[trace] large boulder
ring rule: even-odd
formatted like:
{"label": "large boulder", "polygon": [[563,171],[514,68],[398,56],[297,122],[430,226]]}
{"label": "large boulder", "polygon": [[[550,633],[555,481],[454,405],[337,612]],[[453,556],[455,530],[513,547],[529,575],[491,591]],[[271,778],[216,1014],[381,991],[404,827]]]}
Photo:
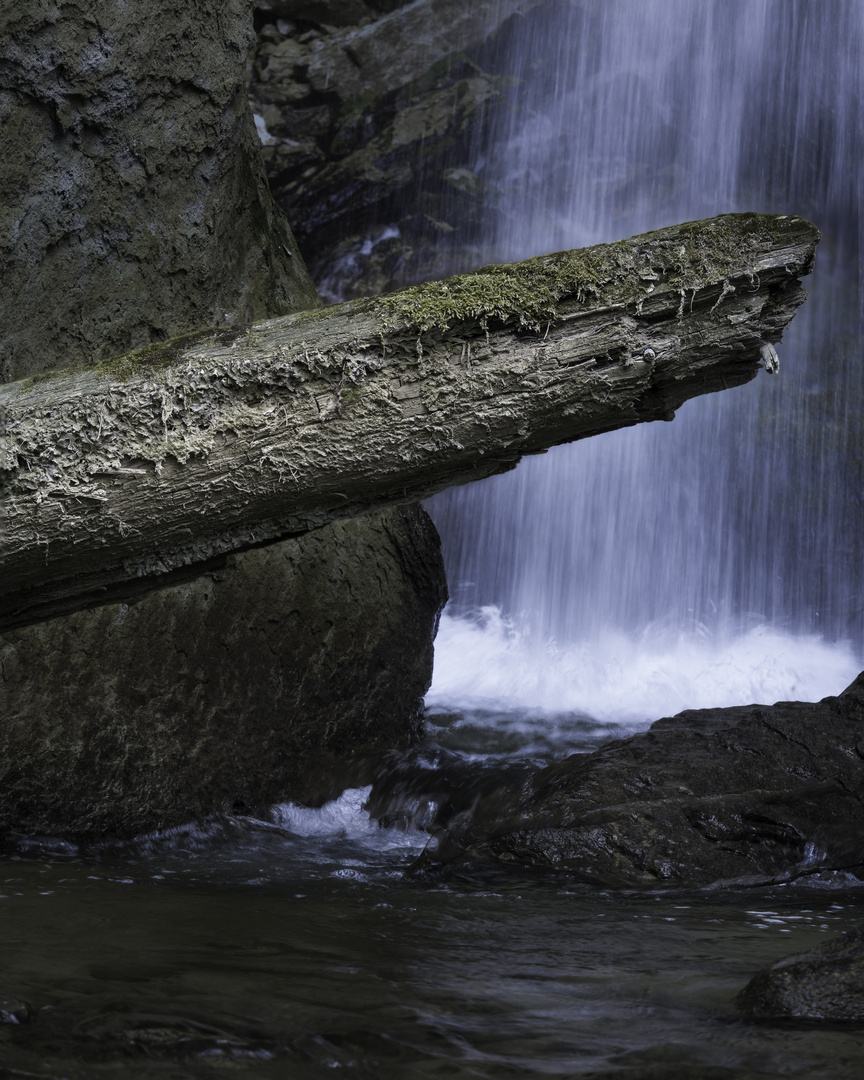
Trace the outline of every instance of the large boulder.
{"label": "large boulder", "polygon": [[[410,507],[328,527],[184,572],[146,571],[125,593],[99,594],[100,606],[30,623],[0,638],[0,831],[88,836],[162,828],[217,811],[254,807],[287,797],[315,801],[357,776],[359,758],[412,740],[431,669],[431,647],[445,585],[437,536],[422,510]],[[224,328],[321,304],[283,213],[271,199],[246,90],[246,63],[253,34],[249,0],[153,0],[146,9],[117,0],[99,2],[5,4],[0,15],[0,380],[14,380],[63,367],[89,365],[187,331]]]}
{"label": "large boulder", "polygon": [[[427,869],[468,859],[521,868],[551,870],[606,887],[661,887],[772,883],[828,870],[864,871],[864,673],[843,694],[814,703],[782,702],[772,705],[689,711],[657,721],[648,731],[609,744],[590,754],[576,755],[542,768],[522,766],[503,774],[464,775],[435,798],[434,828],[438,834],[423,858]],[[381,816],[397,816],[409,807],[425,805],[422,786],[430,781],[419,772],[382,778],[373,794],[373,810]]]}
{"label": "large boulder", "polygon": [[416,505],[338,524],[221,560],[200,577],[0,634],[0,832],[88,837],[110,834],[128,835],[171,826],[220,811],[246,812],[286,798],[314,803],[335,795],[347,784],[365,782],[365,771],[383,749],[410,744],[418,732],[424,694],[431,679],[433,638],[446,593],[438,537],[426,513]]}
{"label": "large boulder", "polygon": [[108,357],[202,326],[224,327],[314,306],[319,302],[285,217],[270,196],[246,93],[246,60],[253,34],[249,0],[151,0],[145,12],[118,0],[54,2],[35,0],[22,4],[4,4],[0,13],[0,276],[0,381],[11,381],[33,373]]}

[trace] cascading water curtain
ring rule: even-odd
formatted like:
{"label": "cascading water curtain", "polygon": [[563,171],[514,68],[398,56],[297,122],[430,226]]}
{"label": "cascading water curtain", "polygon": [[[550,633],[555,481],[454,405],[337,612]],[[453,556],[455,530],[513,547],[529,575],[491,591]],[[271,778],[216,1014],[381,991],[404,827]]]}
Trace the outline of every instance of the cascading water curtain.
{"label": "cascading water curtain", "polygon": [[[735,210],[795,213],[814,221],[824,231],[815,273],[807,283],[810,299],[784,336],[779,379],[761,376],[751,385],[686,404],[673,424],[651,424],[587,440],[523,462],[515,472],[440,495],[429,506],[443,536],[453,599],[444,629],[435,686],[460,695],[450,653],[461,656],[464,690],[477,685],[480,657],[472,675],[467,639],[448,652],[460,615],[486,607],[486,636],[505,632],[489,625],[491,605],[512,621],[507,646],[512,651],[514,627],[536,647],[528,667],[557,662],[568,648],[584,697],[588,667],[623,670],[622,648],[642,678],[675,679],[639,669],[638,650],[678,649],[679,665],[693,665],[688,643],[707,642],[715,655],[738,640],[737,660],[724,653],[729,672],[757,647],[753,634],[769,635],[771,650],[804,642],[775,681],[760,677],[735,687],[683,692],[677,704],[711,704],[757,696],[839,692],[864,643],[864,455],[861,234],[864,73],[864,4],[859,0],[576,0],[548,7],[499,46],[497,62],[520,80],[510,109],[478,153],[478,173],[497,196],[488,211],[496,258],[509,259],[612,240],[669,224]],[[831,651],[816,639],[845,648],[840,671],[832,669]],[[543,696],[535,671],[528,695]],[[475,647],[483,636],[471,626]],[[514,670],[512,654],[501,670]]]}

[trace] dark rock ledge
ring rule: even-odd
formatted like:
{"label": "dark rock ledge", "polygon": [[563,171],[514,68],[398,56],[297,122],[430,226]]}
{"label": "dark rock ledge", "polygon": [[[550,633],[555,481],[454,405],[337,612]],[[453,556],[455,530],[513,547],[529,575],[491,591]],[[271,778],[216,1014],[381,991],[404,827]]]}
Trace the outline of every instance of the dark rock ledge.
{"label": "dark rock ledge", "polygon": [[434,836],[418,867],[427,873],[468,863],[555,871],[584,882],[614,888],[754,886],[788,881],[817,872],[842,869],[858,874],[864,866],[864,766],[864,678],[862,674],[843,694],[814,703],[793,702],[685,712],[656,722],[645,732],[541,768],[515,768],[494,778],[464,776],[445,793],[424,794],[422,769],[413,777],[392,773],[376,784],[370,805],[376,815],[393,818],[421,805],[435,805]]}

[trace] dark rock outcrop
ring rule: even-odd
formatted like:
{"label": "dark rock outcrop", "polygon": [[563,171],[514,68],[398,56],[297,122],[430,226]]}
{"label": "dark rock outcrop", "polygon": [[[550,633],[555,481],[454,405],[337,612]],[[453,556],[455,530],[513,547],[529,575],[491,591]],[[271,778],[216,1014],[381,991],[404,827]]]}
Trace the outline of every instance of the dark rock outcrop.
{"label": "dark rock outcrop", "polygon": [[250,77],[250,99],[264,145],[264,161],[276,200],[288,211],[313,275],[327,297],[344,298],[375,294],[414,281],[449,275],[489,260],[488,236],[480,243],[478,212],[482,199],[490,196],[475,168],[476,151],[492,115],[508,107],[515,80],[495,69],[495,38],[538,5],[539,0],[475,0],[424,0],[410,4],[333,0],[304,3],[258,5],[259,35]]}
{"label": "dark rock outcrop", "polygon": [[739,995],[738,1005],[742,1012],[753,1019],[804,1020],[822,1020],[840,1022],[864,1022],[864,927],[848,932],[809,951],[785,957],[759,972]]}
{"label": "dark rock outcrop", "polygon": [[108,604],[0,634],[0,832],[73,835],[128,834],[175,825],[215,812],[249,810],[286,798],[314,802],[336,795],[347,783],[363,781],[362,760],[393,746],[406,745],[415,736],[432,667],[432,642],[446,591],[437,534],[424,510],[409,507],[342,523],[222,560],[204,575],[119,603]]}
{"label": "dark rock outcrop", "polygon": [[192,5],[179,0],[157,0],[147,5],[146,16],[116,0],[95,5],[77,0],[62,5],[38,1],[4,4],[0,13],[0,308],[0,380],[9,381],[54,367],[110,357],[193,328],[230,326],[317,305],[316,295],[285,218],[270,196],[246,94],[246,59],[252,39],[251,10],[247,0],[210,0]]}
{"label": "dark rock outcrop", "polygon": [[[864,674],[842,694],[816,703],[781,702],[774,705],[691,711],[656,722],[648,731],[611,743],[591,754],[579,755],[493,783],[490,777],[446,800],[438,809],[438,835],[421,861],[428,867],[468,859],[515,867],[554,870],[584,881],[610,887],[658,887],[767,884],[825,870],[864,871]],[[399,791],[388,790],[386,781],[373,795],[373,807],[382,814],[420,799],[421,792],[403,779]]]}
{"label": "dark rock outcrop", "polygon": [[[99,605],[67,616],[43,610],[0,639],[0,831],[86,835],[135,832],[286,797],[313,801],[333,793],[353,776],[354,758],[411,740],[431,668],[431,648],[445,584],[437,538],[423,511],[411,507],[347,522],[196,568],[161,574],[147,597],[133,584],[119,596],[92,595]],[[320,305],[286,220],[268,190],[259,140],[247,101],[246,64],[253,33],[249,0],[155,0],[143,14],[140,5],[35,2],[3,5],[0,23],[0,380],[11,380],[99,362],[172,336],[211,326],[217,330]],[[0,560],[8,557],[8,508],[4,500]],[[70,524],[70,505],[58,507],[61,532]],[[104,522],[99,543],[109,546],[116,540]],[[36,527],[28,542],[42,544]]]}

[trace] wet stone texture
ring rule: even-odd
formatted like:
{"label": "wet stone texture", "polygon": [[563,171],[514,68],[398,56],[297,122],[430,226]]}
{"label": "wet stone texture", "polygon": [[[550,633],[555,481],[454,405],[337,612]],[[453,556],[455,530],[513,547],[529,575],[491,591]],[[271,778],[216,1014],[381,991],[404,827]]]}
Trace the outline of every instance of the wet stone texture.
{"label": "wet stone texture", "polygon": [[0,832],[71,836],[126,835],[172,826],[216,812],[245,812],[284,799],[318,802],[363,779],[363,762],[383,749],[408,744],[415,738],[432,667],[432,643],[446,592],[437,532],[424,511],[414,506],[337,524],[229,558],[205,575],[129,599],[28,626],[0,636]]}
{"label": "wet stone texture", "polygon": [[36,0],[23,4],[4,4],[0,16],[0,287],[6,301],[0,307],[0,381],[11,381],[36,372],[107,358],[190,329],[230,326],[317,305],[317,298],[285,217],[270,197],[246,93],[246,60],[253,33],[247,0],[153,0],[145,17],[119,0],[94,5],[77,0],[60,5]]}
{"label": "wet stone texture", "polygon": [[[528,768],[515,775],[466,777],[446,799],[437,801],[436,839],[420,863],[430,873],[476,861],[524,869],[552,870],[589,883],[622,888],[656,888],[770,884],[829,870],[863,871],[864,856],[862,759],[864,755],[864,674],[841,695],[813,703],[793,702],[685,712],[656,722],[647,732],[610,743],[591,754],[575,755],[543,768]],[[373,792],[373,809],[381,816],[393,816],[423,802],[423,773],[413,777],[383,778]]]}
{"label": "wet stone texture", "polygon": [[864,929],[860,927],[812,950],[783,958],[758,973],[739,996],[738,1005],[742,1012],[754,1019],[795,1019],[864,1022]]}
{"label": "wet stone texture", "polygon": [[372,295],[415,281],[445,276],[489,260],[489,237],[481,234],[480,206],[496,198],[476,168],[477,148],[497,116],[513,107],[514,80],[495,66],[504,35],[518,35],[523,18],[540,0],[417,0],[407,3],[355,0],[318,0],[293,4],[271,0],[255,4],[258,39],[250,72],[249,97],[264,148],[264,159],[273,194],[288,213],[313,276],[325,296],[338,299]]}

